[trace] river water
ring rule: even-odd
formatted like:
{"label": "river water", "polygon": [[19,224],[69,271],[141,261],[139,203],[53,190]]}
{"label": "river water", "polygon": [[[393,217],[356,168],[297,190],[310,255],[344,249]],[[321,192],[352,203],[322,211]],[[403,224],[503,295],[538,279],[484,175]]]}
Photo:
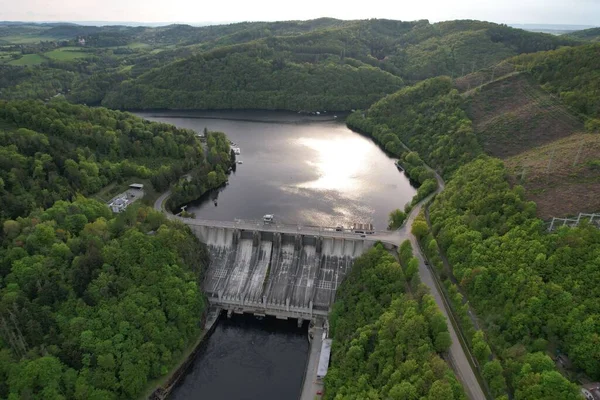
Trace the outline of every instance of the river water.
{"label": "river water", "polygon": [[295,320],[282,321],[269,317],[259,321],[252,315],[235,315],[230,319],[222,315],[213,333],[199,352],[193,366],[171,395],[174,400],[208,399],[213,400],[281,400],[285,399],[296,400],[299,396],[308,355],[307,322],[299,329]]}
{"label": "river water", "polygon": [[[242,149],[237,159],[243,161],[229,178],[230,184],[190,204],[187,210],[194,212],[197,218],[230,221],[234,219],[260,219],[265,214],[274,214],[278,222],[327,226],[349,226],[353,223],[373,223],[376,229],[385,230],[389,212],[409,202],[415,193],[407,178],[395,168],[394,161],[369,139],[349,130],[341,120],[330,115],[308,116],[282,112],[181,112],[137,113],[146,119],[167,123],[201,132],[206,128],[215,131],[222,131]],[[172,398],[178,400],[206,399],[217,400],[268,400],[295,399],[299,397],[308,354],[307,327],[297,328],[296,321],[281,321],[268,318],[258,322],[253,316],[234,316],[230,321],[223,316],[186,376],[172,394]]]}

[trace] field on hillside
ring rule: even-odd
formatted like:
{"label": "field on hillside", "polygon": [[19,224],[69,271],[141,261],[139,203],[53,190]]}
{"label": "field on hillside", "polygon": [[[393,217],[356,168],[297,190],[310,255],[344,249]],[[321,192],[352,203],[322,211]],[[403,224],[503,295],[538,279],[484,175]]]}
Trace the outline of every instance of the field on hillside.
{"label": "field on hillside", "polygon": [[37,65],[41,64],[47,60],[43,57],[37,54],[27,54],[20,58],[12,61],[8,62],[9,65],[20,66]]}
{"label": "field on hillside", "polygon": [[71,61],[91,55],[89,53],[83,52],[73,48],[60,48],[43,54],[47,57],[59,61]]}
{"label": "field on hillside", "polygon": [[503,159],[568,136],[576,132],[583,131],[583,123],[573,115],[554,97],[540,88],[533,78],[526,73],[510,74],[503,78],[468,93],[467,97],[469,105],[467,111],[473,122],[474,129],[487,153]]}
{"label": "field on hillside", "polygon": [[528,199],[536,202],[538,206],[538,216],[544,219],[572,215],[582,212],[600,212],[600,134],[586,134],[578,133],[506,159],[505,164],[511,173],[511,182],[523,185],[526,189],[526,194]]}

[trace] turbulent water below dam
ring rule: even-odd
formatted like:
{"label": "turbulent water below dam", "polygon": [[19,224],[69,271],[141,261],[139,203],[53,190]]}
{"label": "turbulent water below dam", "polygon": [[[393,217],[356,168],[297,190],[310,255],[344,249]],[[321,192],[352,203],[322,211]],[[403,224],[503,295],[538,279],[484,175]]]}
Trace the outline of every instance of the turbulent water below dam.
{"label": "turbulent water below dam", "polygon": [[[331,115],[316,117],[280,112],[237,112],[178,112],[138,113],[145,118],[201,132],[205,129],[224,132],[241,150],[238,160],[243,161],[230,176],[228,185],[190,204],[187,209],[202,219],[228,221],[236,219],[261,219],[264,214],[274,214],[278,223],[349,227],[352,223],[372,223],[378,231],[386,228],[389,212],[409,202],[416,192],[407,178],[396,169],[394,161],[369,139],[351,131]],[[332,288],[337,288],[349,270],[355,257],[364,251],[363,241],[327,239],[317,242],[311,238],[285,234],[278,238],[263,234],[258,238],[246,231],[236,238],[233,230],[215,230],[206,237],[212,262],[206,276],[203,289],[210,295],[223,289],[223,296],[257,302],[264,298],[271,303],[283,305],[289,297],[290,306],[305,307],[312,301],[316,307],[326,308],[333,301]],[[299,329],[295,320],[283,321],[268,316],[259,322],[253,315],[235,315],[230,319],[222,316],[214,332],[205,342],[188,373],[172,394],[172,398],[178,400],[204,399],[219,400],[293,400],[299,397],[307,359],[307,322]]]}

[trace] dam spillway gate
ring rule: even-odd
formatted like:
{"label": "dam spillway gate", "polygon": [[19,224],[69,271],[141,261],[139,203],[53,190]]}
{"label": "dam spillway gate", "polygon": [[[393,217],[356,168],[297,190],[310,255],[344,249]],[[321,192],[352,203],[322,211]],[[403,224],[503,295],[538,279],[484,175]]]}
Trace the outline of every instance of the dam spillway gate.
{"label": "dam spillway gate", "polygon": [[270,315],[280,318],[312,319],[318,316],[327,316],[334,301],[337,288],[350,270],[355,259],[373,245],[373,241],[355,237],[348,238],[330,237],[325,235],[297,234],[266,231],[204,226],[191,226],[192,230],[200,240],[207,245],[210,257],[210,263],[205,275],[203,288],[209,299],[210,303],[236,313],[251,313],[257,315]]}

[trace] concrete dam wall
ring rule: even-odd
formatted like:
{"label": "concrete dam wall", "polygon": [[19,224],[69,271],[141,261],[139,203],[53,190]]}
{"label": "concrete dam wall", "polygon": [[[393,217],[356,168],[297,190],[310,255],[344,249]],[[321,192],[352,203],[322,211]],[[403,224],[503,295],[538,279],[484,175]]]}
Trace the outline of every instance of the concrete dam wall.
{"label": "concrete dam wall", "polygon": [[335,297],[335,292],[352,266],[354,260],[373,245],[373,241],[357,237],[343,238],[272,232],[203,226],[189,226],[198,238],[208,246],[211,261],[205,276],[203,287],[211,303],[237,313],[253,313],[257,315],[273,315],[280,318],[293,318],[310,319],[318,315],[327,315]]}

